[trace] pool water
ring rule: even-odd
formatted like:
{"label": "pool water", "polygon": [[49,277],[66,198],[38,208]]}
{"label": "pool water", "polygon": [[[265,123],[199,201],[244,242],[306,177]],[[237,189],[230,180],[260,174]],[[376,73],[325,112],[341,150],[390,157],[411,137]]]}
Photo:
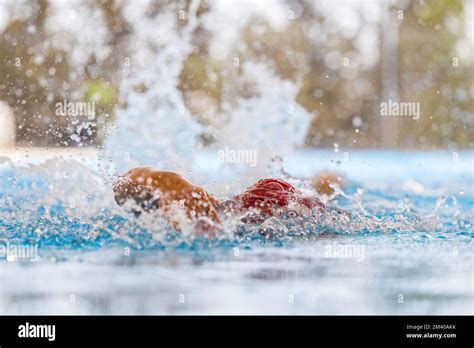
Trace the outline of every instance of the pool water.
{"label": "pool water", "polygon": [[318,220],[290,221],[270,221],[266,223],[280,232],[269,239],[256,232],[255,226],[233,225],[217,240],[176,233],[157,216],[130,216],[114,203],[109,179],[93,166],[81,161],[54,159],[31,165],[20,165],[4,159],[0,164],[0,314],[474,314],[473,240],[474,222],[473,152],[423,152],[351,151],[348,155],[343,152],[307,150],[287,155],[282,162],[285,170],[300,188],[307,189],[307,180],[316,172],[329,170],[341,173],[347,183],[342,193],[330,202],[353,213],[350,220],[333,219],[329,215]]}

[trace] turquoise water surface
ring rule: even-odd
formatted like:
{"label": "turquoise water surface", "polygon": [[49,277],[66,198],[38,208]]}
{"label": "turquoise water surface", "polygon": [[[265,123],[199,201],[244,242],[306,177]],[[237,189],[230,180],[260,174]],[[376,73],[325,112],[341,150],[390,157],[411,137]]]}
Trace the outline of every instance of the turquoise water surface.
{"label": "turquoise water surface", "polygon": [[474,314],[473,241],[474,219],[473,152],[409,152],[353,151],[349,153],[329,151],[300,151],[283,159],[284,170],[303,189],[308,189],[306,180],[319,171],[335,171],[344,176],[346,184],[342,193],[329,203],[353,212],[350,219],[340,219],[331,215],[306,218],[300,221],[267,221],[265,227],[275,231],[271,238],[259,234],[261,226],[228,224],[225,232],[216,240],[177,233],[157,216],[132,217],[115,205],[109,180],[95,170],[76,161],[50,160],[42,164],[20,166],[4,160],[0,168],[0,314],[198,314],[202,313],[359,314]]}

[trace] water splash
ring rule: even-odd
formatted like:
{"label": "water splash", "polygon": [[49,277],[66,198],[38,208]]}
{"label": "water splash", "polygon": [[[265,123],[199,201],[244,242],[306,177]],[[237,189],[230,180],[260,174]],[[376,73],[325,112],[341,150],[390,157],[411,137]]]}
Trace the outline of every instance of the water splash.
{"label": "water splash", "polygon": [[[134,15],[129,17],[130,24],[141,39],[133,42],[130,56],[131,68],[124,70],[121,86],[122,97],[126,100],[127,108],[118,112],[116,122],[107,140],[104,159],[110,160],[116,170],[123,172],[131,167],[146,164],[162,168],[184,171],[191,169],[192,149],[196,148],[198,135],[204,129],[184,106],[182,94],[178,89],[179,77],[185,58],[192,50],[192,33],[199,23],[196,14],[200,1],[193,1],[188,16],[189,20],[183,30],[179,30],[178,19],[173,11],[164,12],[154,17],[146,16],[148,6],[139,6],[130,12]],[[147,92],[137,92],[137,86],[145,86]],[[158,39],[161,44],[156,48],[153,43]]]}
{"label": "water splash", "polygon": [[[255,94],[252,98],[240,100],[233,109],[222,110],[227,121],[217,135],[214,147],[200,151],[199,136],[208,129],[197,121],[185,107],[182,94],[177,87],[184,60],[193,50],[192,33],[203,22],[196,14],[200,2],[193,0],[184,28],[179,24],[174,11],[164,11],[155,17],[146,15],[148,2],[128,3],[124,12],[138,39],[133,41],[129,59],[132,64],[125,70],[120,91],[127,107],[118,111],[116,122],[109,135],[101,159],[101,170],[97,172],[76,161],[52,160],[22,168],[5,159],[0,164],[0,238],[22,243],[31,242],[64,248],[97,247],[113,243],[138,248],[192,248],[198,245],[221,245],[226,246],[256,241],[264,243],[277,241],[283,244],[297,238],[301,239],[328,234],[408,233],[419,239],[458,236],[464,239],[472,238],[472,214],[465,209],[472,204],[472,197],[463,191],[462,201],[453,201],[451,208],[442,197],[435,205],[432,197],[419,204],[405,202],[404,209],[397,209],[397,203],[405,197],[391,197],[386,190],[366,189],[370,182],[354,183],[344,190],[337,191],[329,204],[340,205],[352,213],[345,214],[332,207],[325,213],[314,212],[311,216],[271,218],[261,224],[251,225],[240,223],[241,216],[224,217],[224,232],[216,239],[208,239],[194,235],[187,229],[182,233],[176,233],[161,217],[151,214],[142,214],[139,218],[126,214],[114,201],[110,183],[116,175],[134,166],[147,164],[187,174],[204,185],[227,180],[229,195],[251,184],[253,180],[269,175],[283,178],[307,193],[315,194],[309,182],[290,175],[283,167],[283,160],[277,156],[286,156],[302,145],[310,119],[309,114],[295,102],[298,84],[280,79],[265,63],[245,62],[242,67],[243,78],[253,81]],[[213,152],[224,147],[255,150],[258,154],[258,164],[254,167],[239,164],[219,163],[217,167],[196,172],[194,164],[206,152]],[[425,188],[408,183],[408,187],[415,195],[426,192]],[[227,168],[233,172],[235,180],[230,180],[221,174]]]}
{"label": "water splash", "polygon": [[[105,171],[112,175],[138,165],[152,165],[158,168],[192,173],[195,181],[201,184],[222,183],[222,176],[214,174],[227,170],[234,176],[229,187],[229,191],[239,191],[257,179],[267,175],[266,168],[273,155],[284,155],[302,145],[312,116],[295,101],[300,85],[280,78],[265,63],[249,61],[242,63],[242,79],[252,86],[255,96],[238,100],[236,105],[222,110],[215,118],[226,120],[219,127],[218,131],[197,122],[195,117],[185,107],[182,93],[177,87],[185,59],[193,52],[193,32],[199,26],[209,25],[206,16],[196,16],[200,1],[194,1],[186,15],[187,21],[183,28],[174,11],[164,11],[155,17],[146,16],[148,6],[142,5],[134,9],[127,19],[141,41],[133,42],[130,59],[131,69],[125,69],[120,89],[127,108],[118,112],[116,123],[110,131],[104,155]],[[253,151],[257,154],[256,165],[226,163],[221,161],[210,168],[197,170],[194,164],[200,152],[207,152],[213,157],[224,148]],[[203,149],[199,141],[200,135],[211,132],[216,139],[212,147]],[[207,16],[212,16],[212,9]],[[209,31],[216,30],[209,26]]]}
{"label": "water splash", "polygon": [[[325,213],[314,212],[310,217],[287,216],[269,219],[260,224],[245,224],[240,221],[242,216],[224,216],[224,231],[214,239],[203,242],[205,238],[188,233],[179,233],[173,230],[166,221],[154,214],[142,214],[139,218],[128,214],[116,205],[110,188],[101,177],[75,161],[48,160],[43,164],[22,168],[16,167],[10,162],[4,162],[0,170],[0,178],[2,185],[0,192],[0,239],[20,243],[35,243],[64,248],[97,247],[114,244],[140,249],[147,248],[193,248],[212,245],[225,247],[249,242],[270,243],[278,242],[282,245],[295,239],[305,239],[326,234],[363,235],[376,233],[406,235],[417,240],[441,238],[454,238],[469,240],[473,235],[472,216],[464,203],[454,199],[434,198],[424,205],[401,211],[379,208],[385,204],[397,204],[397,198],[385,198],[383,192],[370,192],[354,200],[349,192],[338,196],[338,203],[351,213],[343,213],[337,208],[330,206]],[[356,210],[357,204],[364,204],[364,208],[375,213],[366,215]],[[368,200],[368,194],[377,196],[375,201]],[[358,195],[356,188],[348,187],[347,192],[353,191]],[[447,201],[451,202],[449,207],[442,208]]]}

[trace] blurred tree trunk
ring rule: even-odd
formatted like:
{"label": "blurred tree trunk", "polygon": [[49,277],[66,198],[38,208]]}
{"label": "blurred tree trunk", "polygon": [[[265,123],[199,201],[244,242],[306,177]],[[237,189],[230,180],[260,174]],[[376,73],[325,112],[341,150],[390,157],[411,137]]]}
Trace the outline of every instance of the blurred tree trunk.
{"label": "blurred tree trunk", "polygon": [[[398,78],[399,72],[399,20],[397,16],[397,10],[393,8],[388,0],[383,3],[381,27],[381,73],[382,97],[381,102],[388,103],[390,99],[393,102],[399,102],[398,86],[399,84]],[[395,148],[398,144],[398,121],[397,117],[384,117],[380,115],[380,107],[379,110],[380,134],[379,146],[385,148]]]}

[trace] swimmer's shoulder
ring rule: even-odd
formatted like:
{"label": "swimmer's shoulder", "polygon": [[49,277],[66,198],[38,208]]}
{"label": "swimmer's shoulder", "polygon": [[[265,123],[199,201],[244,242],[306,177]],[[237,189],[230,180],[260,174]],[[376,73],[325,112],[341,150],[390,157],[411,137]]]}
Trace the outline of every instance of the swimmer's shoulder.
{"label": "swimmer's shoulder", "polygon": [[158,179],[164,178],[183,179],[182,176],[174,172],[168,171],[157,170],[150,166],[143,166],[141,167],[137,167],[132,169],[125,173],[125,177],[126,176],[133,179],[133,178],[142,177],[146,178],[151,177]]}
{"label": "swimmer's shoulder", "polygon": [[153,169],[149,171],[150,178],[151,177],[152,177],[154,181],[173,183],[177,184],[180,183],[187,183],[187,182],[181,175],[174,172],[169,171],[153,170]]}
{"label": "swimmer's shoulder", "polygon": [[127,173],[128,177],[135,181],[142,181],[147,182],[152,181],[154,186],[172,186],[177,185],[179,186],[189,184],[181,175],[174,172],[168,171],[164,171],[155,169],[149,166],[139,167],[133,169]]}

